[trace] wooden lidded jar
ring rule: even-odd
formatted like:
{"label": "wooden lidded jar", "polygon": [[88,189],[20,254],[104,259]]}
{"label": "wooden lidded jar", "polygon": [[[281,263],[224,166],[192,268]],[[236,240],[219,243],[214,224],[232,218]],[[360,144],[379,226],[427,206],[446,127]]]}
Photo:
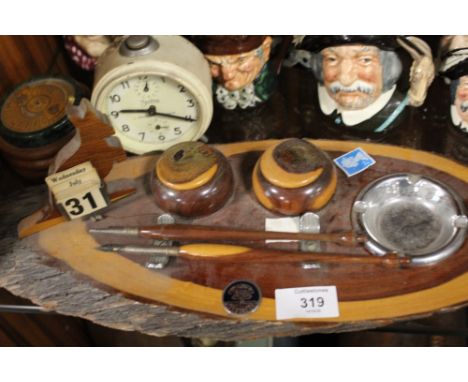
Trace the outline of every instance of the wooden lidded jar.
{"label": "wooden lidded jar", "polygon": [[276,213],[287,215],[298,215],[310,211],[317,211],[324,207],[331,199],[336,189],[337,181],[336,169],[328,155],[306,140],[293,138],[281,141],[281,142],[268,148],[258,160],[254,169],[252,179],[254,192],[259,202],[266,208]]}
{"label": "wooden lidded jar", "polygon": [[83,87],[72,79],[60,77],[40,77],[23,82],[13,89],[3,100],[0,106],[0,151],[16,172],[25,178],[32,179],[42,179],[47,175],[49,166],[53,161],[58,151],[75,135],[75,128],[68,118],[66,112],[67,106],[73,103],[78,105],[83,95]]}
{"label": "wooden lidded jar", "polygon": [[221,208],[231,196],[234,188],[232,169],[224,155],[217,150],[201,142],[184,142],[175,145],[166,150],[157,161],[151,183],[152,190],[156,203],[163,210],[185,217],[196,217],[210,214]]}

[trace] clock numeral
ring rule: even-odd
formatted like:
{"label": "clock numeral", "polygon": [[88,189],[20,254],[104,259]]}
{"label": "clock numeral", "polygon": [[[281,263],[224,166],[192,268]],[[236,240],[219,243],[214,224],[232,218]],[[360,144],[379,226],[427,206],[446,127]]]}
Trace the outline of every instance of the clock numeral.
{"label": "clock numeral", "polygon": [[141,133],[137,133],[141,136],[141,141],[143,141],[145,136],[145,132],[139,132]]}
{"label": "clock numeral", "polygon": [[120,96],[116,94],[114,95],[112,95],[108,98],[110,98],[111,102],[116,103],[120,102],[121,100]]}
{"label": "clock numeral", "polygon": [[186,91],[185,87],[181,85],[178,85],[179,91],[181,93],[185,93]]}
{"label": "clock numeral", "polygon": [[163,141],[167,138],[163,135],[159,135],[158,138],[160,141]]}
{"label": "clock numeral", "polygon": [[184,119],[188,121],[194,121],[195,119],[189,115],[185,115],[187,116],[184,116]]}
{"label": "clock numeral", "polygon": [[193,99],[187,99],[188,105],[188,107],[192,108],[195,107],[195,103]]}
{"label": "clock numeral", "polygon": [[121,85],[123,89],[130,88],[130,86],[129,81],[124,81],[120,83],[122,84]]}
{"label": "clock numeral", "polygon": [[182,133],[181,128],[179,127],[175,127],[174,130],[174,135],[181,135]]}
{"label": "clock numeral", "polygon": [[125,132],[129,132],[130,130],[130,129],[129,125],[125,124],[123,125],[122,126],[122,131]]}
{"label": "clock numeral", "polygon": [[119,112],[117,111],[113,111],[110,113],[112,117],[117,118],[119,117]]}

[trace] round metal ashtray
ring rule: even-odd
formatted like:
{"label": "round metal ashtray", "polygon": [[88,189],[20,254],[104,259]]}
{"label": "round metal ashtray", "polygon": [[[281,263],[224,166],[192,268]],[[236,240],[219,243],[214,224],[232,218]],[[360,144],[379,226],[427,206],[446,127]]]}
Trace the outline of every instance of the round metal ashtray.
{"label": "round metal ashtray", "polygon": [[445,185],[433,179],[415,174],[402,173],[386,176],[376,180],[368,185],[358,194],[352,209],[352,219],[354,231],[367,234],[366,248],[375,255],[383,255],[389,253],[396,253],[411,256],[413,264],[430,264],[441,260],[453,254],[464,242],[468,225],[465,208],[463,201],[455,192]]}

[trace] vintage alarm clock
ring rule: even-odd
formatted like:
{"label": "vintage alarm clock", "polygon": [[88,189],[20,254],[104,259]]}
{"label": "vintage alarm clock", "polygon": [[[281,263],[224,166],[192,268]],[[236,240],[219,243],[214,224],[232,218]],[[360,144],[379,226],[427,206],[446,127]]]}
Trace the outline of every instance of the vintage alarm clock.
{"label": "vintage alarm clock", "polygon": [[66,108],[71,103],[78,103],[83,95],[84,87],[70,79],[59,77],[40,77],[22,83],[12,90],[4,99],[1,105],[0,120],[0,148],[5,158],[20,175],[31,179],[44,177],[47,173],[49,166],[57,152],[73,137],[75,129],[66,115]]}
{"label": "vintage alarm clock", "polygon": [[165,211],[185,217],[196,217],[211,214],[224,206],[231,196],[234,188],[233,173],[229,163],[225,156],[217,150],[201,142],[185,142],[175,145],[165,151],[158,159],[152,174],[151,187],[156,204]]}
{"label": "vintage alarm clock", "polygon": [[100,56],[95,69],[95,82],[91,101],[98,110],[108,115],[116,134],[125,150],[137,155],[156,150],[164,150],[177,143],[187,141],[195,141],[200,138],[209,126],[213,114],[212,89],[212,82],[208,64],[201,52],[185,38],[178,36],[128,36],[117,41]]}
{"label": "vintage alarm clock", "polygon": [[337,183],[336,169],[328,155],[306,140],[293,138],[282,141],[278,144],[270,147],[263,153],[257,162],[252,175],[252,183],[255,196],[264,207],[273,212],[286,215],[298,215],[310,211],[317,211],[324,207],[331,199],[336,189]]}

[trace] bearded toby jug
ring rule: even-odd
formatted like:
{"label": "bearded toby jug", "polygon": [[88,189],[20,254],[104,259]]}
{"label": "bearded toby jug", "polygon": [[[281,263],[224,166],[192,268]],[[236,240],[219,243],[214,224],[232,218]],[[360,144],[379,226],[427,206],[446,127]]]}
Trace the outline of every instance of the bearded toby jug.
{"label": "bearded toby jug", "polygon": [[450,87],[450,110],[445,111],[450,113],[450,118],[448,118],[448,126],[445,147],[446,151],[454,158],[464,163],[468,163],[468,36],[449,36],[442,43],[441,65],[439,71],[441,75],[445,77]]}
{"label": "bearded toby jug", "polygon": [[[358,138],[379,140],[391,131],[403,124],[408,112],[408,106],[419,106],[423,104],[429,87],[434,77],[434,67],[430,48],[424,41],[415,37],[339,35],[337,36],[306,36],[299,45],[300,49],[292,52],[289,61],[298,62],[312,70],[317,82],[316,101],[320,109],[320,127],[328,130],[335,136],[354,139]],[[403,69],[402,62],[397,52],[402,48],[411,56],[412,62],[409,74],[407,90],[399,89],[398,85]]]}

